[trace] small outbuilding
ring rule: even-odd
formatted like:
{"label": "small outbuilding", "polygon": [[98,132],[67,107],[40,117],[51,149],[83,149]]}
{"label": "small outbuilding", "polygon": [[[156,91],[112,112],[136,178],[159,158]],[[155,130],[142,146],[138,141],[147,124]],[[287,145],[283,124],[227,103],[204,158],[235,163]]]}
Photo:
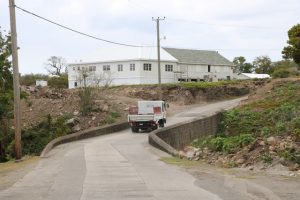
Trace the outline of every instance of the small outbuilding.
{"label": "small outbuilding", "polygon": [[270,75],[268,74],[264,74],[248,73],[242,73],[238,75],[237,74],[237,79],[266,79],[270,78]]}
{"label": "small outbuilding", "polygon": [[44,87],[47,86],[47,81],[43,80],[36,80],[36,86]]}

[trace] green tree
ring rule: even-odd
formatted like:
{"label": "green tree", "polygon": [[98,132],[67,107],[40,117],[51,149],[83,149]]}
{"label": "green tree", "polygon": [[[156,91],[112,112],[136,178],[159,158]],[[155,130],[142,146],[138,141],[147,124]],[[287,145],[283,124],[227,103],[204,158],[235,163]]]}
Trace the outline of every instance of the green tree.
{"label": "green tree", "polygon": [[240,57],[236,57],[233,59],[233,63],[235,64],[234,72],[239,74],[242,73],[251,73],[253,70],[254,66],[250,63],[246,63],[246,59],[242,56],[238,56]]}
{"label": "green tree", "polygon": [[253,62],[253,66],[255,67],[255,72],[261,74],[271,74],[274,70],[274,69],[271,59],[267,56],[261,56],[257,57]]}
{"label": "green tree", "polygon": [[288,31],[288,38],[289,38],[287,42],[288,44],[288,46],[284,47],[283,52],[282,50],[283,58],[286,59],[293,59],[294,61],[298,66],[299,69],[300,67],[300,24],[298,24],[294,26]]}
{"label": "green tree", "polygon": [[13,112],[13,78],[11,70],[12,70],[12,65],[10,60],[11,52],[11,39],[10,34],[4,35],[0,28],[0,161],[5,161],[6,157],[7,157],[6,153],[6,149],[12,141],[12,136],[10,133],[10,129],[9,122],[13,115],[12,110]]}

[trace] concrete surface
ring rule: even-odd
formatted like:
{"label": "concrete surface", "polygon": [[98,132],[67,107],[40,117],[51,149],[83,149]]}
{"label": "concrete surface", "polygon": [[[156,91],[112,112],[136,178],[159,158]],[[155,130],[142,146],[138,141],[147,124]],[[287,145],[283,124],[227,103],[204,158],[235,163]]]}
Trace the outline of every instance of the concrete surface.
{"label": "concrete surface", "polygon": [[[170,199],[174,200],[179,199],[192,200],[196,199],[213,200],[219,200],[223,198],[198,186],[194,177],[178,167],[165,164],[158,159],[169,155],[150,146],[147,141],[148,134],[142,133],[134,134],[128,129],[112,134],[83,140],[61,145],[49,152],[48,157],[41,160],[37,166],[22,179],[9,188],[0,192],[0,200],[32,200],[41,199],[52,200],[68,199],[72,200],[103,199],[107,200],[118,199],[126,200],[127,199],[152,200],[156,199],[166,200]],[[192,119],[201,115],[206,115],[219,110],[233,107],[239,103],[243,98],[233,100],[215,103],[199,107],[189,111],[178,114],[168,119],[168,125]]]}

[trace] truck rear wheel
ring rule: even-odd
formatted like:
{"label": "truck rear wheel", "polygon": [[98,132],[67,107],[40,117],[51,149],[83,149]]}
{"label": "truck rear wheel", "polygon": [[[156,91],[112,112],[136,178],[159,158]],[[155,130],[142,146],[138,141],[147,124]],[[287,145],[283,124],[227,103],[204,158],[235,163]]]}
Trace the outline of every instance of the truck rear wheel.
{"label": "truck rear wheel", "polygon": [[159,123],[159,127],[164,127],[164,120],[160,120]]}

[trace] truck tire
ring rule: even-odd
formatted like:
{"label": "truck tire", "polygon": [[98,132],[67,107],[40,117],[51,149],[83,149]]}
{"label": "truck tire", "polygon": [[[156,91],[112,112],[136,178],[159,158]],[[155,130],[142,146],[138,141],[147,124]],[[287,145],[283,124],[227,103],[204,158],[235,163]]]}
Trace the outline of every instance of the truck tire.
{"label": "truck tire", "polygon": [[164,127],[164,120],[160,120],[159,123],[159,127]]}
{"label": "truck tire", "polygon": [[132,133],[137,133],[138,132],[138,128],[135,127],[131,127]]}
{"label": "truck tire", "polygon": [[154,130],[158,129],[158,125],[157,124],[151,129]]}

